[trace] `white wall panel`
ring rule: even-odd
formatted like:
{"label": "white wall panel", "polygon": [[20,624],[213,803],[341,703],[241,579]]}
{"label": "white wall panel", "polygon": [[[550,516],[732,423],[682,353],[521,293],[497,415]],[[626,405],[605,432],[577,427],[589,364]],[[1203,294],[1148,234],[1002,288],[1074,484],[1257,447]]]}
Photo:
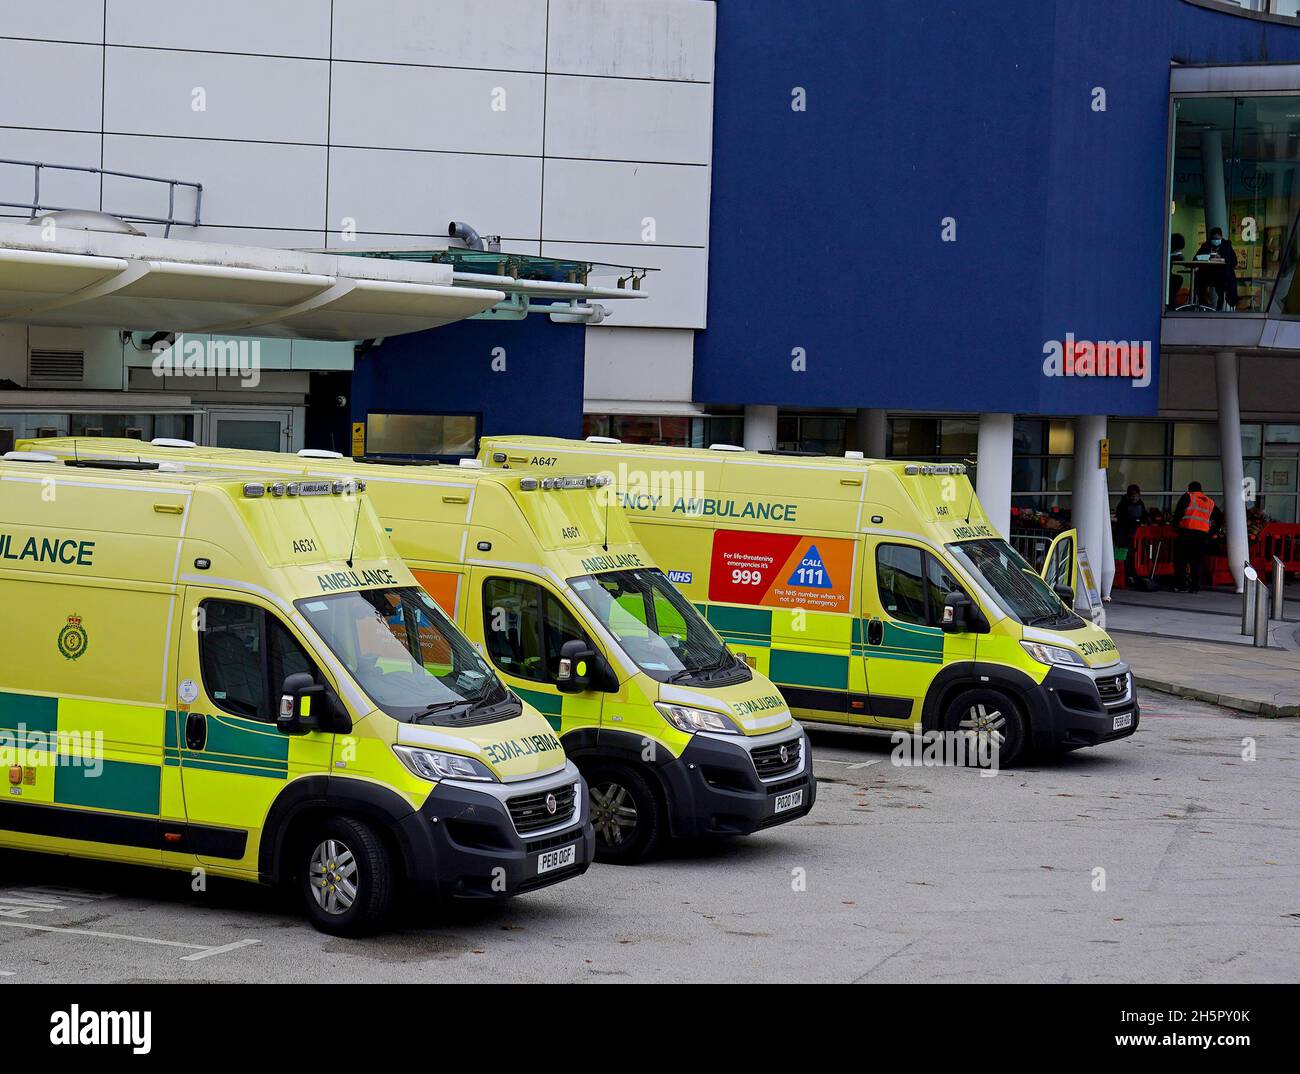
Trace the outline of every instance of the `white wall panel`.
{"label": "white wall panel", "polygon": [[[39,130],[0,129],[0,157],[96,167],[100,160],[100,135],[94,134]],[[39,192],[43,204],[54,206],[98,207],[100,181],[98,175],[42,169]],[[0,201],[30,202],[33,197],[33,169],[11,165],[0,165]],[[2,208],[1,213],[27,215],[18,209]]]}
{"label": "white wall panel", "polygon": [[103,41],[104,15],[104,0],[40,0],[36,2],[20,2],[16,0],[6,0],[0,20],[0,35],[11,37],[97,43]]}
{"label": "white wall panel", "polygon": [[546,0],[342,0],[334,0],[334,58],[396,63],[534,71],[544,70],[546,28]]}
{"label": "white wall panel", "polygon": [[330,231],[340,230],[342,217],[354,217],[358,231],[409,234],[445,234],[449,220],[466,220],[483,234],[498,234],[525,239],[538,237],[541,163],[535,158],[345,149],[331,150],[329,211]]}
{"label": "white wall panel", "polygon": [[0,125],[65,130],[99,131],[100,127],[102,71],[102,48],[92,45],[0,39]]}
{"label": "white wall panel", "polygon": [[551,156],[618,160],[708,164],[711,159],[712,86],[697,83],[550,75],[547,79],[546,151]]}
{"label": "white wall panel", "polygon": [[688,330],[607,327],[602,325],[586,328],[584,397],[589,400],[652,400],[664,402],[690,402],[692,397],[694,333]]}
{"label": "white wall panel", "polygon": [[541,155],[543,129],[544,75],[534,74],[403,66],[371,63],[334,63],[331,116],[331,144],[363,147]]}
{"label": "white wall panel", "polygon": [[[323,228],[325,201],[325,148],[319,147],[108,135],[105,140],[105,167],[204,183],[201,221],[209,225],[285,229],[319,230]],[[105,176],[105,205],[161,217],[166,206],[166,187]],[[190,216],[192,192],[178,192],[177,215]]]}
{"label": "white wall panel", "polygon": [[326,141],[329,94],[329,65],[325,61],[112,47],[107,50],[104,127],[112,132],[176,136],[322,144]]}
{"label": "white wall panel", "polygon": [[107,37],[110,44],[247,53],[266,55],[328,57],[330,36],[330,0],[107,0]]}
{"label": "white wall panel", "polygon": [[639,78],[713,81],[716,5],[707,0],[551,0],[548,71]]}
{"label": "white wall panel", "polygon": [[553,159],[546,162],[544,235],[550,241],[642,243],[648,219],[653,221],[654,239],[645,245],[705,246],[707,239],[709,172],[707,168],[684,165],[642,164]]}

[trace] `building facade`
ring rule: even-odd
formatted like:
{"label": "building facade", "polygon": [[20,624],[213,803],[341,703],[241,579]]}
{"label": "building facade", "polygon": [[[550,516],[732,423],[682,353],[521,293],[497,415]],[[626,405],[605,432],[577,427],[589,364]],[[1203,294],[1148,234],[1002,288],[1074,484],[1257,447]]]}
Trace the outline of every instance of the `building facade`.
{"label": "building facade", "polygon": [[[417,251],[445,242],[448,221],[465,221],[506,253],[583,262],[609,287],[637,279],[645,299],[617,304],[602,323],[485,316],[414,334],[346,343],[277,341],[257,389],[159,378],[130,351],[153,326],[60,328],[0,315],[0,439],[48,429],[348,448],[359,424],[371,450],[455,457],[489,432],[593,433],[635,440],[971,461],[985,506],[1004,529],[1078,524],[1096,562],[1108,563],[1108,505],[1132,483],[1165,512],[1192,479],[1225,505],[1231,558],[1241,563],[1248,508],[1300,521],[1300,303],[1290,288],[1300,249],[1300,23],[1290,0],[1004,0],[996,5],[828,0],[810,7],[765,0],[227,0],[16,0],[0,14],[0,157],[200,182],[203,192],[93,171],[44,171],[41,207],[97,208],[173,238],[298,249]],[[31,215],[33,168],[0,163],[0,211],[19,223]],[[1229,276],[1209,244],[1218,227],[1237,261]]]}

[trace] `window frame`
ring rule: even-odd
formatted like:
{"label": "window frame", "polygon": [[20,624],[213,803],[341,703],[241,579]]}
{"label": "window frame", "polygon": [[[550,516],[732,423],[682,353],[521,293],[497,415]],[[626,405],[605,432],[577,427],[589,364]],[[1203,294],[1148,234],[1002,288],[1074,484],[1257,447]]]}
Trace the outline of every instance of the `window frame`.
{"label": "window frame", "polygon": [[[895,541],[878,541],[875,546],[874,560],[876,579],[876,596],[883,614],[893,621],[911,627],[925,627],[942,630],[942,604],[937,609],[932,605],[929,573],[931,560],[935,563],[941,571],[957,581],[957,572],[926,546]],[[925,608],[925,622],[919,623],[899,618],[888,611],[880,590],[880,551],[886,548],[900,548],[914,550],[921,555],[921,572],[919,576],[922,590],[922,598]],[[971,599],[964,586],[959,584],[958,590]]]}
{"label": "window frame", "polygon": [[568,616],[577,627],[582,640],[595,652],[599,652],[591,636],[578,616],[552,591],[533,579],[497,574],[486,575],[482,584],[482,597],[484,644],[489,662],[500,674],[532,683],[557,687],[557,682],[549,668],[543,667],[543,678],[531,678],[502,666],[492,648],[491,639],[495,634],[490,625],[490,617],[495,603],[489,599],[488,587],[495,582],[531,587],[539,596],[536,621],[536,640],[539,652],[544,660],[547,651],[545,611],[540,601],[549,598]]}
{"label": "window frame", "polygon": [[[270,679],[271,659],[268,625],[273,623],[278,626],[300,651],[309,664],[315,684],[322,684],[326,682],[319,663],[282,619],[274,612],[257,603],[220,597],[208,597],[200,600],[198,607],[204,617],[205,629],[199,632],[198,654],[200,674],[205,695],[212,704],[228,715],[274,726],[277,719],[279,686],[272,684]],[[213,604],[221,604],[250,609],[259,614],[260,647],[258,661],[263,690],[262,702],[266,705],[268,716],[252,715],[232,709],[215,696],[210,686],[209,668],[210,664],[206,643],[209,635],[206,625],[206,608]]]}

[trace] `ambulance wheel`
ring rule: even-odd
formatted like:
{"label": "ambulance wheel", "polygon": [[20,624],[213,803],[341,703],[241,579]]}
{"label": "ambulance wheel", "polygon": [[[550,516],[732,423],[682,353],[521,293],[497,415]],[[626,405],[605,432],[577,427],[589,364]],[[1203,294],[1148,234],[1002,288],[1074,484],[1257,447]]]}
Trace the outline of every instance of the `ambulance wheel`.
{"label": "ambulance wheel", "polygon": [[595,857],[600,862],[630,864],[646,858],[658,845],[663,829],[662,812],[658,796],[648,778],[631,766],[612,764],[598,764],[583,772],[589,787],[591,817],[596,836]]}
{"label": "ambulance wheel", "polygon": [[363,822],[343,817],[333,817],[314,827],[301,846],[297,871],[307,916],[319,931],[342,936],[362,936],[372,934],[381,928],[391,909],[397,885],[397,881],[390,852],[373,828]]}
{"label": "ambulance wheel", "polygon": [[1019,759],[1024,751],[1027,739],[1025,723],[1019,707],[1011,697],[998,690],[986,688],[972,688],[959,693],[948,706],[944,729],[951,732],[972,733],[977,737],[979,749],[975,757],[988,756],[986,750],[991,746],[997,749],[997,762],[999,767],[1009,767]]}

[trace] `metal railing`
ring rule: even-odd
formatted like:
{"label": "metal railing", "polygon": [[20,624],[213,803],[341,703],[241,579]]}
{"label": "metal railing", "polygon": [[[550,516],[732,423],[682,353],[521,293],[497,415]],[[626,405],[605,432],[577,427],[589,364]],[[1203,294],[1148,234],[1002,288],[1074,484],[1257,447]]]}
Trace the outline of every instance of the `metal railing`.
{"label": "metal railing", "polygon": [[[171,228],[175,224],[199,227],[203,184],[195,182],[119,171],[97,167],[55,164],[37,161],[0,158],[0,164],[33,169],[33,193],[31,202],[0,201],[0,207],[28,209],[32,220],[42,213],[83,209],[88,206],[65,206],[43,203],[41,199],[41,174],[46,170],[108,176],[164,184],[168,186],[168,204],[166,217],[159,217],[137,214],[115,214],[128,221],[165,225],[164,237],[169,237]],[[176,190],[177,186],[191,188],[195,191],[193,219],[176,218]],[[93,211],[101,211],[96,206]]]}

